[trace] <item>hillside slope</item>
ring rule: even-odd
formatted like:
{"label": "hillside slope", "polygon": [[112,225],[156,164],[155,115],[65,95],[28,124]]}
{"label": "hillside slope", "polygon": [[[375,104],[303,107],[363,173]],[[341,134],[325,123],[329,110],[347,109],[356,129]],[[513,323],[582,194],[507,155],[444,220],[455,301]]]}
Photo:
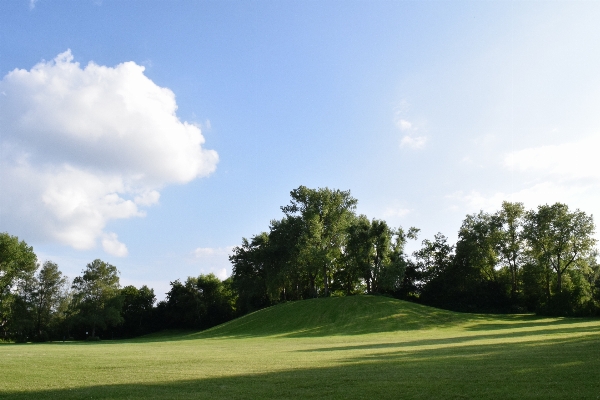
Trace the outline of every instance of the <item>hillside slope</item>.
{"label": "hillside slope", "polygon": [[460,324],[477,317],[473,315],[457,313],[416,304],[391,298],[375,296],[351,296],[314,299],[284,303],[255,312],[203,332],[199,335],[206,337],[243,336],[270,336],[274,335],[294,337],[315,336],[350,335],[420,329],[449,326]]}

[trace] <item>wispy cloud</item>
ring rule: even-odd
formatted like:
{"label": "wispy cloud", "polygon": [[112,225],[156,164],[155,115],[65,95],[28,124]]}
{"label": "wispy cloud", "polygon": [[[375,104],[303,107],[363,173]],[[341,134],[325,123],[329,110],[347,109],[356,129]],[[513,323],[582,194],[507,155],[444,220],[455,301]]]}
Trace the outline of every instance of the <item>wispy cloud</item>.
{"label": "wispy cloud", "polygon": [[387,207],[384,212],[383,214],[384,218],[395,217],[396,217],[400,218],[405,216],[411,212],[411,210],[406,208],[398,207]]}
{"label": "wispy cloud", "polygon": [[400,141],[400,147],[403,148],[420,149],[424,148],[428,140],[427,137],[421,136],[416,136],[416,137],[405,135]]}
{"label": "wispy cloud", "polygon": [[193,258],[192,263],[198,265],[200,269],[200,272],[205,274],[212,273],[221,279],[225,279],[231,275],[231,263],[228,261],[234,246],[228,246],[226,247],[198,247],[192,252]]}

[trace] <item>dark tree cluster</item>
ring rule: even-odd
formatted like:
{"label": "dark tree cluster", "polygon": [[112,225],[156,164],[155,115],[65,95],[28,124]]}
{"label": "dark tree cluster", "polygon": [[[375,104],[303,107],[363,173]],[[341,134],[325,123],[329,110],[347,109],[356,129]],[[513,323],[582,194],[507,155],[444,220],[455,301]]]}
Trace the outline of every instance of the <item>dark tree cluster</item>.
{"label": "dark tree cluster", "polygon": [[0,341],[34,341],[86,339],[93,340],[133,337],[166,329],[205,329],[234,318],[234,295],[231,288],[231,280],[222,281],[212,274],[187,279],[184,285],[179,281],[172,282],[166,300],[157,304],[154,290],[147,287],[120,286],[119,272],[115,266],[98,259],[89,263],[79,276],[70,281],[61,272],[56,264],[49,260],[40,266],[32,248],[16,237],[1,232],[0,237]]}

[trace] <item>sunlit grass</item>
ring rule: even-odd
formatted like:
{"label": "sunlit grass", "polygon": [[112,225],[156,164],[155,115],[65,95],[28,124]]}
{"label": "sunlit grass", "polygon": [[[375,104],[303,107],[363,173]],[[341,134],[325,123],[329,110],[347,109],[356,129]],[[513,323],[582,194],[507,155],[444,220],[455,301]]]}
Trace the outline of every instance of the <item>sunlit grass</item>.
{"label": "sunlit grass", "polygon": [[168,332],[134,340],[96,343],[10,344],[0,345],[3,374],[0,384],[0,397],[24,398],[213,398],[217,399],[286,398],[482,398],[549,398],[600,398],[600,320],[540,318],[529,316],[496,316],[453,313],[380,297],[352,297],[312,300],[285,304],[255,313],[204,332]]}

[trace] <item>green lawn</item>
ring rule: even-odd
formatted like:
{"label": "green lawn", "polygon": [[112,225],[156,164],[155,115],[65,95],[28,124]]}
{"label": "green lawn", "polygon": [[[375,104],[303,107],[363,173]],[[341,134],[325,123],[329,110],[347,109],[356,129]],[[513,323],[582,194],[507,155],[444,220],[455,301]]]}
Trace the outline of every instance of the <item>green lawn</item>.
{"label": "green lawn", "polygon": [[2,375],[0,382],[0,398],[32,399],[36,398],[77,399],[81,398],[166,399],[189,398],[234,399],[336,398],[343,399],[434,398],[600,398],[600,320],[543,318],[528,316],[496,316],[453,313],[382,297],[359,296],[355,297],[310,300],[285,304],[263,310],[201,333],[162,333],[134,340],[93,343],[0,344]]}

